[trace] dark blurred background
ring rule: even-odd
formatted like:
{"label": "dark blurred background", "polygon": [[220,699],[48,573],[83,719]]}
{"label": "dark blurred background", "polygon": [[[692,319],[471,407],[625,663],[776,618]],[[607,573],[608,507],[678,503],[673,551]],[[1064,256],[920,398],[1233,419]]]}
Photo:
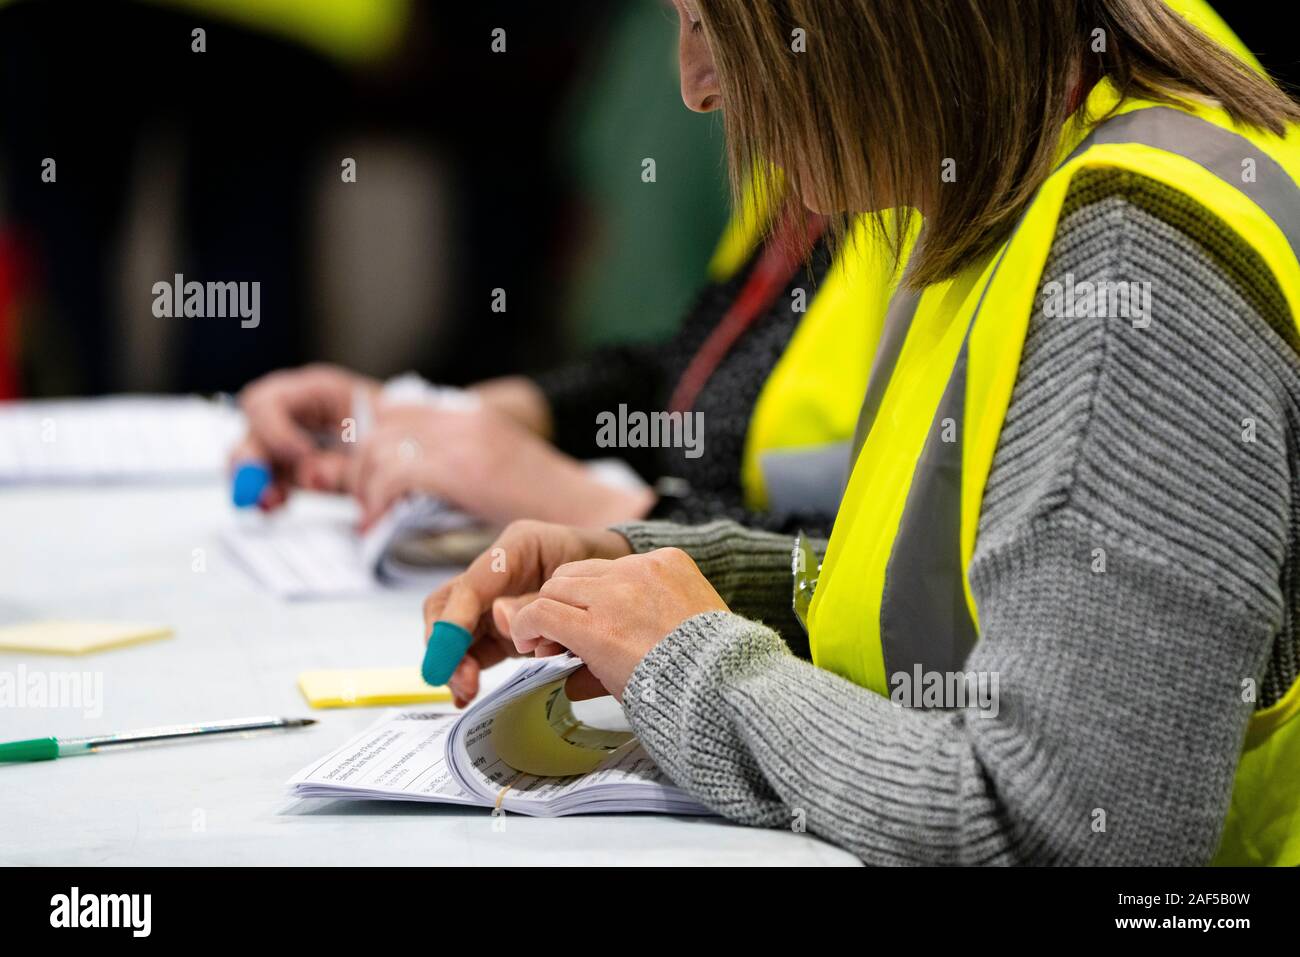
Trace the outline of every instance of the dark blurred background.
{"label": "dark blurred background", "polygon": [[[335,361],[380,377],[412,368],[439,382],[462,383],[495,374],[539,369],[596,343],[659,338],[672,329],[699,283],[725,215],[721,123],[686,111],[680,102],[675,63],[676,22],[665,0],[24,0],[0,0],[0,398],[130,391],[232,391],[267,370],[314,360]],[[235,319],[154,318],[152,285],[177,273],[201,282],[260,281],[261,324],[244,330]],[[1218,11],[1283,82],[1297,83],[1297,45],[1278,24],[1275,4],[1217,3]],[[357,182],[341,181],[343,158],[356,160]],[[506,290],[506,313],[491,311],[494,289]],[[656,183],[642,182],[643,159],[656,161]],[[495,28],[505,30],[505,53],[491,50]],[[45,159],[55,160],[56,182],[42,182]],[[206,52],[193,52],[193,30],[203,29]]]}
{"label": "dark blurred background", "polygon": [[[130,391],[232,391],[270,369],[316,360],[334,361],[380,377],[412,368],[439,382],[462,383],[494,374],[535,370],[593,344],[660,337],[674,326],[698,284],[726,216],[721,125],[685,111],[677,89],[675,20],[663,0],[567,0],[563,3],[388,0],[0,0],[0,398]],[[178,273],[188,280],[261,282],[261,325],[244,330],[236,319],[154,317],[152,285]],[[357,182],[342,182],[343,159],[356,160]],[[492,292],[506,289],[506,313],[492,312]],[[44,159],[55,159],[56,182],[42,182]],[[656,162],[656,182],[641,180],[645,157]],[[506,52],[491,51],[495,28],[505,30]],[[203,29],[206,52],[193,52],[194,29]]]}

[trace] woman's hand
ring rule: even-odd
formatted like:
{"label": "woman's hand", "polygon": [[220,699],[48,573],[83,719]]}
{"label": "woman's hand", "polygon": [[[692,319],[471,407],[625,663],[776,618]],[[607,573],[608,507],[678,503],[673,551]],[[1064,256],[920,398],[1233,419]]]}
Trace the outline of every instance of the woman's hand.
{"label": "woman's hand", "polygon": [[283,504],[292,486],[321,491],[342,491],[347,455],[338,448],[319,449],[315,433],[341,437],[345,420],[353,415],[353,402],[358,389],[377,396],[379,383],[333,365],[315,364],[296,369],[277,371],[253,381],[240,392],[239,403],[247,419],[248,433],[231,454],[231,464],[251,460],[269,463],[274,480],[258,504],[267,509]]}
{"label": "woman's hand", "polygon": [[[727,606],[687,554],[679,549],[667,548],[614,560],[591,558],[559,566],[541,588],[536,599],[514,610],[509,625],[515,651],[549,655],[558,646],[579,656],[603,688],[620,700],[633,670],[649,651],[688,618],[710,611],[728,611]],[[568,692],[571,699],[593,696],[589,682],[578,688],[571,683]]]}
{"label": "woman's hand", "polygon": [[[457,707],[462,707],[478,695],[480,671],[508,657],[521,654],[510,637],[513,618],[560,566],[590,559],[615,559],[632,553],[627,540],[614,531],[580,529],[534,521],[522,521],[511,524],[488,550],[478,557],[466,571],[430,594],[424,604],[424,633],[426,642],[436,620],[447,620],[468,629],[475,641],[449,681]],[[587,671],[570,678],[570,687],[575,695],[589,697],[605,693]],[[543,652],[560,649],[542,647]]]}
{"label": "woman's hand", "polygon": [[654,502],[649,489],[632,490],[613,488],[596,480],[583,465],[553,448],[548,442],[513,418],[489,406],[462,408],[379,404],[372,433],[364,439],[349,469],[348,485],[362,506],[362,528],[368,528],[395,502],[409,493],[437,496],[491,523],[503,525],[515,519],[530,518],[597,526],[643,517]]}

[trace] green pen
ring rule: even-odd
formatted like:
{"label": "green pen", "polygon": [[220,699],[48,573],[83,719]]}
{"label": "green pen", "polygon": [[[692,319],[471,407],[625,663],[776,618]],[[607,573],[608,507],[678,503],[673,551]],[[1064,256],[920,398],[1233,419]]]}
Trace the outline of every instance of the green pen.
{"label": "green pen", "polygon": [[125,749],[172,740],[194,737],[303,727],[315,724],[316,719],[271,717],[267,716],[250,718],[225,720],[203,724],[167,726],[99,736],[65,738],[47,737],[0,743],[0,762],[31,762],[94,753],[104,749],[120,748]]}

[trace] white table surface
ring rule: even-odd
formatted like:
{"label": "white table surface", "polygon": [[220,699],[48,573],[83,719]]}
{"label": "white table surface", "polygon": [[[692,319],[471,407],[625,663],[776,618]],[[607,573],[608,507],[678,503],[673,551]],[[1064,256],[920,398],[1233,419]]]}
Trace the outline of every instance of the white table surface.
{"label": "white table surface", "polygon": [[[310,710],[296,687],[297,674],[312,668],[400,666],[418,663],[421,647],[420,592],[385,592],[360,600],[285,603],[260,590],[220,547],[216,531],[233,519],[224,485],[0,488],[0,624],[51,618],[154,621],[175,629],[170,639],[78,657],[0,653],[0,671],[102,672],[102,716],[88,719],[81,709],[0,707],[0,739],[109,733],[147,726],[264,714],[318,717],[320,724],[308,729],[0,767],[0,864],[118,865],[539,864],[854,864],[854,857],[806,834],[744,828],[716,820],[639,815],[532,819],[513,814],[495,823],[486,810],[411,804],[290,798],[284,784],[291,775],[373,721],[382,709]],[[206,571],[193,571],[194,549],[204,549]]]}

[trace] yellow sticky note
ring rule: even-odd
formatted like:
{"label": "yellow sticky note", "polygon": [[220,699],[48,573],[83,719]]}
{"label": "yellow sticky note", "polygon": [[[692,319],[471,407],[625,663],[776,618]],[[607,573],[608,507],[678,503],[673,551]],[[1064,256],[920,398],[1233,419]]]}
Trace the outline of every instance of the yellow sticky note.
{"label": "yellow sticky note", "polygon": [[451,693],[445,686],[431,687],[423,681],[418,666],[397,668],[357,669],[329,669],[304,672],[299,677],[299,688],[313,708],[380,706],[443,701],[451,700]]}
{"label": "yellow sticky note", "polygon": [[52,654],[78,655],[172,636],[172,630],[168,627],[151,624],[60,620],[46,620],[0,627],[0,650]]}

